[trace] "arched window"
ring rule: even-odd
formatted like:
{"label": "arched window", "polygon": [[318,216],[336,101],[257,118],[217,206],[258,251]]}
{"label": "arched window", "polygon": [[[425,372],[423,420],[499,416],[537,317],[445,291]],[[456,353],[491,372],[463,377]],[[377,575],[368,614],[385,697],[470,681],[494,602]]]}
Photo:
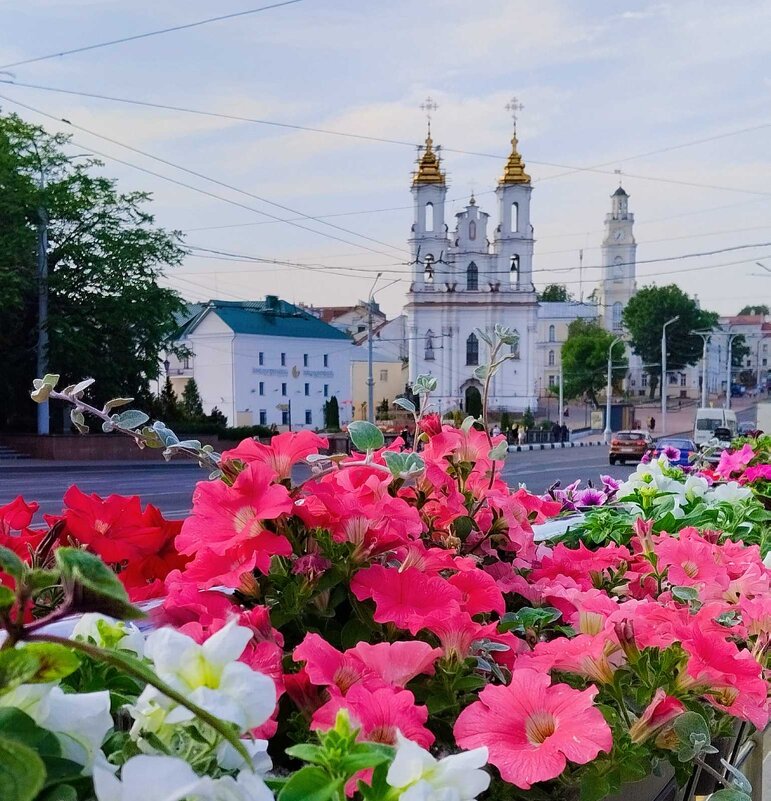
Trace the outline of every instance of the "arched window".
{"label": "arched window", "polygon": [[479,364],[479,343],[477,338],[474,333],[471,333],[467,339],[466,344],[466,364],[474,366]]}
{"label": "arched window", "polygon": [[623,277],[623,266],[624,262],[621,256],[616,256],[613,263],[613,276],[618,279]]}
{"label": "arched window", "polygon": [[424,356],[425,360],[433,361],[435,359],[434,352],[433,338],[434,338],[433,332],[429,329],[426,334],[425,341],[425,345]]}
{"label": "arched window", "polygon": [[427,202],[425,205],[425,230],[428,232],[434,232],[434,210],[433,203]]}
{"label": "arched window", "polygon": [[427,254],[425,258],[424,265],[424,281],[429,284],[432,284],[434,280],[434,258],[431,254]]}
{"label": "arched window", "polygon": [[510,275],[512,285],[519,283],[520,260],[518,255],[515,254],[510,257]]}
{"label": "arched window", "polygon": [[476,222],[472,220],[469,223],[469,240],[476,240]]}
{"label": "arched window", "polygon": [[621,302],[614,302],[612,309],[612,320],[613,330],[621,330],[622,326],[622,316],[623,308]]}
{"label": "arched window", "polygon": [[519,228],[518,213],[518,202],[512,202],[510,209],[510,228],[511,232],[518,232]]}
{"label": "arched window", "polygon": [[478,268],[472,260],[467,269],[467,273],[466,290],[478,290]]}
{"label": "arched window", "polygon": [[548,341],[551,342],[556,342],[555,327],[553,324],[549,326],[548,333]]}
{"label": "arched window", "polygon": [[548,353],[548,366],[551,367],[555,365],[555,351],[551,349]]}

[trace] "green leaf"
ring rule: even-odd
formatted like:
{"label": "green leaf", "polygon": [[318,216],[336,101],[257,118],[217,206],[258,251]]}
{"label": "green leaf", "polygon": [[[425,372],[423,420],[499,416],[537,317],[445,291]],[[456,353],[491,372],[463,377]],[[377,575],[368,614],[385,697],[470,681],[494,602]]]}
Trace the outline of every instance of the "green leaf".
{"label": "green leaf", "polygon": [[465,541],[468,536],[475,529],[475,522],[473,518],[469,516],[462,516],[455,519],[452,524],[453,532],[461,541]]}
{"label": "green leaf", "polygon": [[72,423],[78,431],[79,433],[84,434],[89,433],[90,428],[85,422],[83,412],[76,408],[70,410],[70,418]]}
{"label": "green leaf", "polygon": [[33,653],[28,652],[24,649],[5,649],[0,651],[0,695],[10,691],[22,684],[30,682],[40,667],[40,662],[37,656]]}
{"label": "green leaf", "polygon": [[393,402],[394,405],[399,407],[409,412],[414,414],[417,410],[413,402],[407,398],[399,397],[401,398],[396,398]]}
{"label": "green leaf", "polygon": [[580,786],[580,801],[600,801],[610,795],[611,789],[610,784],[605,776],[600,776],[595,772],[587,772],[582,778]]}
{"label": "green leaf", "polygon": [[313,766],[307,766],[295,773],[283,787],[278,796],[278,801],[329,801],[337,796],[344,784],[343,779],[333,779],[321,768]]}
{"label": "green leaf", "polygon": [[15,593],[9,588],[3,585],[0,585],[0,609],[5,610],[11,608],[16,599]]}
{"label": "green leaf", "polygon": [[51,386],[51,389],[54,389],[58,383],[61,375],[55,374],[45,374],[42,380],[43,385]]}
{"label": "green leaf", "polygon": [[126,405],[132,402],[135,398],[122,397],[114,398],[107,401],[104,406],[105,411],[109,411],[116,408]]}
{"label": "green leaf", "polygon": [[392,474],[396,478],[414,475],[422,472],[425,468],[425,464],[422,458],[416,453],[400,453],[393,451],[384,451],[383,458],[388,468]]}
{"label": "green leaf", "polygon": [[10,575],[16,579],[20,578],[24,572],[25,567],[23,562],[15,552],[4,546],[0,546],[0,572],[4,572]]}
{"label": "green leaf", "polygon": [[437,386],[437,379],[431,375],[425,374],[417,376],[412,386],[413,393],[419,395],[426,395],[436,390]]}
{"label": "green leaf", "polygon": [[74,787],[68,784],[59,784],[47,790],[46,790],[39,796],[38,801],[78,801],[78,794]]}
{"label": "green leaf", "polygon": [[310,744],[298,744],[285,749],[286,754],[294,758],[311,763],[321,763],[324,759],[324,749],[319,746]]}
{"label": "green leaf", "polygon": [[486,379],[490,370],[490,366],[486,364],[483,364],[478,366],[473,370],[473,374],[477,379],[482,380]]}
{"label": "green leaf", "polygon": [[348,431],[351,441],[356,449],[363,453],[381,448],[384,444],[384,436],[378,427],[367,421],[352,421],[348,427]]}
{"label": "green leaf", "polygon": [[508,442],[504,439],[503,439],[489,451],[488,456],[491,460],[498,461],[506,460],[505,459],[508,453]]}
{"label": "green leaf", "polygon": [[528,630],[539,629],[561,618],[561,611],[551,607],[542,607],[538,608],[524,607],[518,611],[504,614],[498,626],[499,632],[513,631],[524,634]]}
{"label": "green leaf", "polygon": [[33,749],[15,740],[0,737],[0,797],[5,801],[33,801],[45,783],[45,769],[42,759]]}
{"label": "green leaf", "polygon": [[372,750],[366,747],[366,744],[362,744],[363,750],[351,753],[341,758],[338,764],[341,769],[352,775],[359,771],[374,767],[384,763],[391,759],[391,755]]}
{"label": "green leaf", "polygon": [[467,416],[463,421],[461,425],[461,429],[464,433],[468,433],[476,421],[476,418],[472,416]]}
{"label": "green leaf", "polygon": [[96,556],[75,548],[63,547],[53,552],[64,583],[72,585],[68,590],[74,593],[77,611],[97,611],[119,619],[133,619],[146,617],[143,612],[130,604],[126,590],[113,572]]}
{"label": "green leaf", "polygon": [[694,587],[686,586],[676,586],[671,589],[672,596],[678,600],[685,603],[689,603],[700,600],[698,592]]}
{"label": "green leaf", "polygon": [[721,789],[709,796],[710,801],[752,801],[751,797],[742,791],[734,788],[726,788]]}
{"label": "green leaf", "polygon": [[52,389],[49,385],[43,384],[38,388],[33,390],[30,394],[31,399],[36,403],[43,403],[47,401],[51,393]]}
{"label": "green leaf", "polygon": [[140,410],[127,410],[111,417],[114,425],[127,429],[136,429],[148,422],[150,418],[146,413]]}
{"label": "green leaf", "polygon": [[673,730],[679,739],[678,759],[682,762],[687,762],[692,760],[701,753],[710,750],[711,738],[707,723],[703,716],[696,712],[687,711],[676,718],[673,724]]}
{"label": "green leaf", "polygon": [[91,378],[82,381],[76,384],[71,390],[69,394],[77,395],[83,392],[95,383],[95,379]]}
{"label": "green leaf", "polygon": [[34,683],[44,683],[57,680],[65,677],[76,671],[80,665],[80,658],[72,650],[58,644],[39,642],[31,642],[26,644],[21,648],[16,650],[26,654],[30,654],[38,660],[38,667],[33,677],[25,680]]}

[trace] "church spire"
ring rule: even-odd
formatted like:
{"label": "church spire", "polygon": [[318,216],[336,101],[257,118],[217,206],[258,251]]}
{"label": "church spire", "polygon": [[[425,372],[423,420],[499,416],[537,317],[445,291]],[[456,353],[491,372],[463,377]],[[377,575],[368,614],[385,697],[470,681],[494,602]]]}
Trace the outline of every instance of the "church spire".
{"label": "church spire", "polygon": [[529,184],[531,180],[530,176],[525,172],[525,165],[521,155],[518,150],[518,141],[516,133],[517,121],[518,112],[524,108],[523,104],[519,103],[517,98],[513,97],[510,102],[506,104],[506,109],[511,112],[513,123],[513,135],[511,140],[512,148],[511,152],[505,166],[503,175],[499,180],[499,185],[518,184]]}
{"label": "church spire", "polygon": [[434,151],[431,133],[431,115],[438,107],[432,98],[428,97],[420,108],[426,112],[427,120],[427,135],[422,155],[418,161],[418,167],[413,176],[413,186],[429,184],[445,185],[445,175],[441,172],[439,154]]}

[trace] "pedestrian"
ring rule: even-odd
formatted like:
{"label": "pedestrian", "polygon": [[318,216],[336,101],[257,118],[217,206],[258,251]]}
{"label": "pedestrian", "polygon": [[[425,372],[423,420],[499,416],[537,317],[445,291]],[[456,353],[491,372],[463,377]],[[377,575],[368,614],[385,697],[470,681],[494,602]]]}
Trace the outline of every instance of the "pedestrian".
{"label": "pedestrian", "polygon": [[561,431],[560,427],[558,423],[554,422],[551,428],[552,442],[560,442]]}
{"label": "pedestrian", "polygon": [[526,430],[523,424],[523,426],[519,428],[518,433],[518,441],[520,445],[524,445],[526,441]]}
{"label": "pedestrian", "polygon": [[491,432],[492,437],[496,437],[500,435],[501,431],[500,427],[497,423],[493,425]]}
{"label": "pedestrian", "polygon": [[569,442],[570,437],[570,433],[568,428],[564,423],[561,428],[561,441],[564,443]]}
{"label": "pedestrian", "polygon": [[509,440],[510,444],[518,444],[519,440],[519,425],[515,424],[511,429],[510,436]]}
{"label": "pedestrian", "polygon": [[655,430],[655,426],[656,422],[654,417],[652,416],[651,416],[648,421],[648,428],[651,433]]}
{"label": "pedestrian", "polygon": [[404,447],[408,449],[412,447],[412,440],[409,429],[405,426],[402,430],[400,434],[401,437],[404,442]]}

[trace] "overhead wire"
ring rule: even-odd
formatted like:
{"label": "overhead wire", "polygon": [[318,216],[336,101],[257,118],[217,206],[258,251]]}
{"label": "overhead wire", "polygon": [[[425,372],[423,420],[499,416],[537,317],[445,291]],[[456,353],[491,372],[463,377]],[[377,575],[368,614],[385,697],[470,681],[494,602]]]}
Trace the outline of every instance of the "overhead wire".
{"label": "overhead wire", "polygon": [[10,68],[94,50],[170,33],[194,28],[217,22],[238,18],[299,3],[303,0],[283,0],[272,4],[208,18],[190,23],[186,23],[97,43],[20,60],[0,66],[0,70],[5,70]]}

